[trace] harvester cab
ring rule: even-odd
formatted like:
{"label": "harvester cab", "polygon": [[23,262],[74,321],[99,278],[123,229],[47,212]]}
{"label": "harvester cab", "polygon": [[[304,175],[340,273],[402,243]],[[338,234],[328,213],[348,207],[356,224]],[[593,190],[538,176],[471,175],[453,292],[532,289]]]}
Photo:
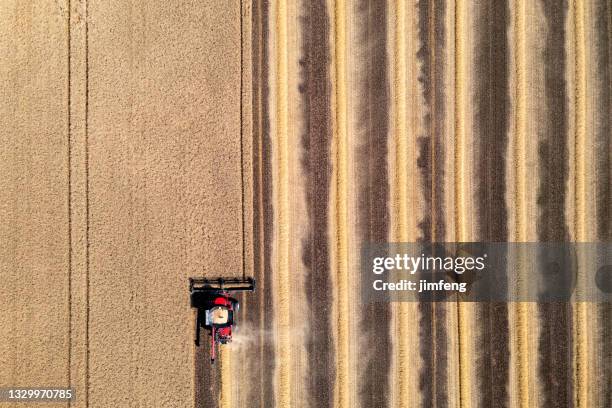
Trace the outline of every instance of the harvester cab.
{"label": "harvester cab", "polygon": [[213,279],[207,278],[190,278],[190,295],[191,307],[197,309],[196,318],[195,345],[199,347],[200,343],[200,332],[202,327],[206,329],[211,337],[210,349],[211,363],[215,362],[217,345],[230,343],[232,338],[232,329],[235,323],[235,314],[239,309],[239,303],[234,297],[230,296],[230,292],[247,291],[255,291],[255,280],[251,278],[217,278]]}

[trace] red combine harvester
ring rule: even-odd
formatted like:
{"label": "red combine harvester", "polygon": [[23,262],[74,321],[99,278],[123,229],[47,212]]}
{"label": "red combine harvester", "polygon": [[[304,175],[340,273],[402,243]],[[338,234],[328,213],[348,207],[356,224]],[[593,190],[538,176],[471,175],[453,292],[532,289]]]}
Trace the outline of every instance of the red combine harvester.
{"label": "red combine harvester", "polygon": [[252,277],[243,279],[237,278],[190,278],[190,293],[191,307],[197,309],[195,342],[196,346],[200,346],[200,327],[207,329],[211,337],[211,363],[215,362],[217,345],[230,343],[232,338],[232,328],[235,323],[235,314],[239,309],[239,302],[234,298],[230,296],[230,292],[245,291],[255,291],[255,281]]}

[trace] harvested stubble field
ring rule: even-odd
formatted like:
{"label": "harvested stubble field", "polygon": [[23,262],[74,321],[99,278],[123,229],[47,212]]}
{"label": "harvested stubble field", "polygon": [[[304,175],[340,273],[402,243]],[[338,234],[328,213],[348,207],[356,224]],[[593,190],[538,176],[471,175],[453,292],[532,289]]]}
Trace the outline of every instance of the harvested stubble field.
{"label": "harvested stubble field", "polygon": [[[388,1],[360,0],[146,1],[8,0],[0,3],[1,90],[0,209],[0,386],[73,385],[78,392],[74,407],[499,407],[607,407],[612,405],[612,305],[592,303],[405,303],[362,305],[358,278],[360,246],[363,242],[414,241],[612,242],[612,128],[612,4],[607,0],[442,0]],[[206,348],[195,349],[187,289],[188,276],[241,275],[242,266],[259,281],[257,293],[244,296],[235,342],[222,349],[219,365],[211,369]]]}

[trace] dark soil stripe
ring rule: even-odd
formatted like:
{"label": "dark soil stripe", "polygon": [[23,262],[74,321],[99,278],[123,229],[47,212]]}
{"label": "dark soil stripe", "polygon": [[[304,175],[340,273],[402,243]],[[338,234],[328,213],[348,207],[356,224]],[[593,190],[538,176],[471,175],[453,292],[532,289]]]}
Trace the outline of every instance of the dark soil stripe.
{"label": "dark soil stripe", "polygon": [[[364,54],[361,63],[363,78],[361,82],[360,97],[358,108],[360,122],[359,126],[363,130],[364,140],[359,142],[358,162],[359,179],[359,223],[362,242],[388,242],[388,202],[389,192],[387,170],[387,156],[389,97],[388,67],[386,44],[387,10],[385,1],[361,0],[358,5],[361,44],[367,44],[367,50]],[[362,407],[388,407],[389,381],[389,372],[391,360],[390,323],[391,315],[389,303],[377,303],[364,306],[361,324],[362,334],[366,347],[375,348],[376,352],[372,354],[371,350],[364,350],[370,357],[361,373],[360,398]]]}
{"label": "dark soil stripe", "polygon": [[423,366],[419,375],[419,383],[422,396],[422,407],[448,407],[448,348],[449,346],[446,331],[447,304],[443,302],[438,303],[426,301],[419,303],[419,323],[420,353]]}
{"label": "dark soil stripe", "polygon": [[[418,138],[419,154],[417,164],[421,173],[423,186],[425,217],[418,223],[421,233],[420,242],[444,241],[445,232],[443,212],[443,147],[442,143],[443,119],[445,114],[444,91],[442,84],[445,63],[443,53],[445,27],[444,29],[445,3],[432,0],[420,0],[418,4],[419,34],[420,48],[417,55],[421,63],[421,70],[419,80],[423,87],[424,99],[429,111],[425,118],[426,133]],[[448,407],[447,380],[448,376],[446,323],[447,305],[443,303],[420,302],[419,306],[420,320],[419,334],[420,340],[420,354],[423,365],[419,377],[419,384],[422,395],[422,405],[428,407]]]}
{"label": "dark soil stripe", "polygon": [[[611,190],[612,178],[612,162],[611,158],[612,130],[611,124],[612,118],[612,17],[612,4],[607,0],[597,0],[593,8],[593,15],[595,19],[597,38],[596,44],[597,68],[597,75],[603,87],[599,92],[601,106],[597,106],[598,119],[600,123],[596,137],[597,167],[597,231],[598,241],[605,242],[612,242],[612,194]],[[599,393],[599,405],[609,404],[612,400],[612,352],[612,302],[598,304],[598,309],[600,329],[599,343],[601,348],[599,358],[602,363],[601,377],[608,380],[600,381],[602,387]]]}
{"label": "dark soil stripe", "polygon": [[504,407],[509,406],[509,397],[508,393],[509,381],[509,371],[510,362],[508,308],[506,303],[498,302],[492,302],[479,305],[482,330],[480,339],[481,355],[478,361],[477,367],[479,379],[479,389],[481,406],[487,406]]}
{"label": "dark soil stripe", "polygon": [[194,378],[195,384],[195,408],[217,408],[219,404],[220,390],[220,377],[219,364],[212,365],[210,359],[210,335],[209,337],[204,329],[201,334],[200,346],[196,347],[195,360],[195,374]]}
{"label": "dark soil stripe", "polygon": [[[508,41],[509,5],[505,2],[501,3],[490,0],[483,3],[479,20],[476,70],[477,74],[476,94],[477,118],[478,171],[479,177],[477,196],[479,228],[478,236],[480,241],[491,242],[504,242],[508,240],[507,215],[505,196],[506,184],[506,153],[508,141],[509,91],[508,73],[509,61]],[[479,340],[479,347],[482,353],[477,362],[480,402],[483,407],[496,406],[501,407],[508,406],[509,367],[510,363],[508,309],[506,303],[484,303],[478,305],[478,312],[482,325]]]}
{"label": "dark soil stripe", "polygon": [[540,208],[540,216],[538,220],[538,232],[539,240],[545,242],[560,242],[567,241],[569,237],[565,212],[566,187],[568,172],[568,126],[567,121],[568,113],[565,71],[566,71],[566,56],[565,51],[566,37],[565,26],[567,15],[567,1],[542,0],[545,13],[548,32],[544,54],[545,76],[545,99],[547,110],[545,121],[546,128],[542,135],[542,139],[539,144],[539,159],[541,179],[539,187],[538,204]]}
{"label": "dark soil stripe", "polygon": [[[547,111],[545,121],[545,128],[539,143],[540,178],[538,204],[540,209],[537,226],[539,242],[558,242],[567,241],[569,236],[565,214],[565,202],[568,171],[568,107],[565,72],[567,67],[565,46],[568,39],[565,31],[568,9],[567,0],[541,0],[546,20],[547,35],[544,53],[545,77],[545,99]],[[570,303],[540,303],[539,312],[542,327],[539,348],[540,361],[539,372],[542,389],[543,404],[547,407],[573,407],[572,307]]]}
{"label": "dark soil stripe", "polygon": [[308,234],[302,244],[302,261],[306,268],[306,293],[310,307],[310,328],[306,344],[309,357],[309,382],[310,406],[323,408],[333,406],[334,395],[335,361],[333,327],[330,311],[330,306],[333,302],[329,253],[328,217],[329,194],[332,166],[330,156],[330,146],[332,135],[331,81],[330,74],[330,51],[329,46],[330,24],[326,1],[321,0],[304,1],[302,6],[303,14],[300,23],[300,29],[302,40],[300,66],[300,93],[303,119],[301,164],[304,171],[306,183],[306,201],[309,224]]}
{"label": "dark soil stripe", "polygon": [[273,407],[275,402],[273,383],[275,361],[274,347],[269,338],[273,322],[267,317],[272,315],[271,249],[273,226],[271,152],[271,144],[269,128],[268,99],[268,15],[269,5],[267,0],[252,0],[252,68],[253,150],[253,232],[254,274],[257,284],[256,292],[243,295],[245,326],[252,328],[254,333],[259,333],[259,339],[252,344],[251,349],[246,351],[249,376],[249,380],[235,386],[247,387],[246,398],[249,407]]}
{"label": "dark soil stripe", "polygon": [[508,39],[507,35],[509,16],[509,8],[506,0],[502,5],[495,1],[488,0],[483,6],[480,24],[477,30],[479,32],[477,66],[478,79],[476,93],[478,134],[479,158],[478,206],[479,236],[481,240],[489,242],[503,242],[507,240],[507,213],[505,199],[506,155],[508,140],[509,95],[508,73],[509,69]]}
{"label": "dark soil stripe", "polygon": [[572,325],[572,307],[570,303],[552,302],[539,304],[539,312],[541,323],[541,335],[539,343],[540,364],[539,369],[542,392],[543,406],[550,407],[573,407],[573,380]]}
{"label": "dark soil stripe", "polygon": [[442,182],[444,177],[443,170],[443,147],[441,142],[444,123],[443,119],[445,112],[444,96],[445,91],[442,87],[445,63],[443,50],[445,45],[445,34],[444,17],[446,12],[444,3],[433,0],[422,0],[418,2],[419,18],[419,40],[421,44],[417,56],[421,62],[421,69],[419,80],[423,87],[423,95],[425,103],[429,110],[425,117],[426,134],[418,138],[419,150],[418,167],[420,168],[424,186],[425,217],[419,224],[423,242],[443,241],[445,234],[442,209],[443,209]]}

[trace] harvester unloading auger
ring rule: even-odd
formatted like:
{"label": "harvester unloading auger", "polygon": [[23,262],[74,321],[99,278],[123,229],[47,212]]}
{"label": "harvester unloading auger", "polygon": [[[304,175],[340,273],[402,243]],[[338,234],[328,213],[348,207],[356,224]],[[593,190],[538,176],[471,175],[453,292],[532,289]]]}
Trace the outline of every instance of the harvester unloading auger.
{"label": "harvester unloading auger", "polygon": [[215,362],[217,345],[230,343],[232,338],[232,328],[235,323],[235,314],[239,309],[239,302],[234,298],[230,296],[230,292],[255,291],[255,280],[251,278],[190,278],[190,293],[191,307],[197,309],[195,341],[196,346],[200,346],[200,328],[205,327],[211,337],[211,348],[210,352],[211,364]]}

